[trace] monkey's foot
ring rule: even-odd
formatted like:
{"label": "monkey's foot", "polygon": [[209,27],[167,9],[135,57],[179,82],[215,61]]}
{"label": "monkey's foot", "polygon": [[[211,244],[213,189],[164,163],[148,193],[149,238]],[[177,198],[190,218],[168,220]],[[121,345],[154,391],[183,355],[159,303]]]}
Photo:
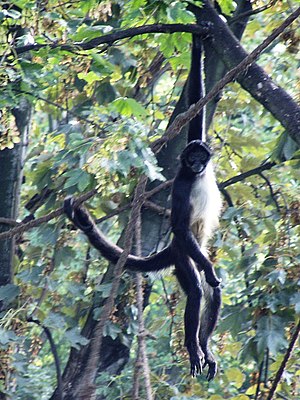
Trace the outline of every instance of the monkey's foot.
{"label": "monkey's foot", "polygon": [[192,343],[186,344],[190,359],[190,364],[191,368],[190,372],[193,377],[194,377],[199,374],[202,374],[203,366],[205,357],[199,345],[200,344],[193,342],[195,343]]}
{"label": "monkey's foot", "polygon": [[206,377],[208,381],[210,381],[215,378],[215,377],[217,373],[217,363],[213,357],[214,356],[210,355],[205,357],[205,362],[203,366],[203,369],[207,364],[208,366],[208,371]]}

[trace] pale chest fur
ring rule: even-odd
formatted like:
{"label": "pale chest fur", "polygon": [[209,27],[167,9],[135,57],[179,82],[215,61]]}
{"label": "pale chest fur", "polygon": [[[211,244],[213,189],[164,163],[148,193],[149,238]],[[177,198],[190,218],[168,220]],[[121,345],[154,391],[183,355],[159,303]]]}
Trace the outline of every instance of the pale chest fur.
{"label": "pale chest fur", "polygon": [[210,237],[218,225],[219,217],[222,203],[221,202],[221,198],[219,190],[217,186],[211,161],[207,166],[207,167],[204,175],[198,177],[192,188],[190,201],[192,206],[191,219],[191,228],[199,243],[205,246],[207,241]]}

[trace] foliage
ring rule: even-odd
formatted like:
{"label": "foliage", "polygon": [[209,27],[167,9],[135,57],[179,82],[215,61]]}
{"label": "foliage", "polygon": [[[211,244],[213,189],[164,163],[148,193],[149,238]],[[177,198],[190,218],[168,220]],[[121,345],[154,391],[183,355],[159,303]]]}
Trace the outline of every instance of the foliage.
{"label": "foliage", "polygon": [[[1,66],[0,77],[1,130],[0,149],[9,148],[20,141],[10,112],[24,97],[32,103],[33,113],[21,200],[21,219],[33,211],[37,217],[56,208],[67,194],[78,194],[96,187],[99,193],[89,204],[94,217],[100,218],[129,202],[139,175],[145,174],[152,180],[164,180],[163,173],[150,149],[151,142],[162,134],[175,107],[188,73],[190,54],[190,34],[149,34],[83,51],[74,46],[73,52],[49,44],[85,42],[113,30],[155,23],[191,23],[195,20],[182,1],[131,0],[62,2],[55,0],[44,2],[13,0],[0,13]],[[269,158],[278,162],[283,153],[287,162],[228,187],[221,227],[212,246],[212,254],[224,283],[222,317],[212,345],[221,365],[218,377],[209,385],[202,376],[191,380],[183,344],[182,319],[185,299],[171,275],[154,280],[149,304],[145,311],[147,328],[154,338],[147,340],[152,382],[156,399],[255,399],[259,368],[269,360],[269,369],[266,373],[266,385],[278,369],[300,312],[299,279],[299,157],[279,123],[234,82],[227,87],[219,104],[210,132],[216,152],[217,175],[220,182],[256,167]],[[108,265],[62,217],[24,234],[18,241],[14,283],[0,288],[0,299],[10,306],[0,321],[0,348],[11,357],[10,371],[14,379],[7,391],[16,399],[49,399],[56,385],[56,373],[52,353],[42,328],[26,321],[32,315],[52,332],[62,365],[67,362],[69,350],[86,344],[87,340],[80,332],[94,297],[108,298],[110,284],[103,280]],[[292,30],[261,57],[262,66],[293,96],[297,96],[295,34]],[[106,335],[129,346],[138,327],[131,277],[124,275],[118,309],[106,326]],[[250,50],[263,40],[289,10],[288,2],[278,2],[265,12],[255,15],[248,25],[243,42]],[[136,342],[131,347],[131,359],[118,376],[103,372],[98,378],[98,394],[107,399],[126,398],[131,395]],[[279,389],[284,398],[296,398],[295,387],[299,369],[299,349],[291,358]],[[16,58],[10,56],[10,43],[14,41],[15,26],[22,26],[23,32],[17,38],[18,47],[34,42],[50,46]],[[101,228],[114,242],[127,222],[127,212],[101,223]],[[33,196],[46,190],[45,201],[28,212],[25,207]],[[231,0],[225,0],[219,3],[225,15],[230,15],[236,6]],[[97,319],[101,305],[93,314]],[[261,387],[263,394],[269,389]]]}

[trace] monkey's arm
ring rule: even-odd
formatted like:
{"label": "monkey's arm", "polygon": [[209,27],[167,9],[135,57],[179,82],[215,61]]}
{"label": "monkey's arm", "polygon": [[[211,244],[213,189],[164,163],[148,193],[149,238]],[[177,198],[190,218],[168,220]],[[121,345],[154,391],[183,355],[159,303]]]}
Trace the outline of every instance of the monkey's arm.
{"label": "monkey's arm", "polygon": [[[82,206],[74,207],[74,199],[71,197],[66,197],[64,204],[64,210],[66,214],[76,227],[83,231],[88,238],[91,244],[108,260],[116,264],[123,250],[118,246],[109,241],[97,227],[87,210]],[[148,257],[138,257],[131,255],[128,256],[125,267],[130,270],[144,272],[158,271],[169,267],[174,264],[173,259],[172,251],[170,246],[157,253]]]}

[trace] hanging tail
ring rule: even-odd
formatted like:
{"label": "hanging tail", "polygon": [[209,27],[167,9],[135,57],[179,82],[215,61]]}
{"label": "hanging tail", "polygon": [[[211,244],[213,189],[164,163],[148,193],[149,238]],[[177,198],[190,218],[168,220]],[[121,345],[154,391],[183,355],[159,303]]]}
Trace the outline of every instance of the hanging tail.
{"label": "hanging tail", "polygon": [[[116,264],[123,251],[120,247],[110,242],[98,228],[87,210],[83,206],[74,207],[74,199],[71,197],[66,197],[64,204],[64,210],[66,214],[76,227],[80,229],[88,238],[90,242],[106,259],[115,264]],[[169,246],[159,252],[147,257],[138,257],[133,255],[129,255],[125,264],[125,268],[133,271],[146,272],[159,271],[167,268],[174,264],[171,247]]]}

